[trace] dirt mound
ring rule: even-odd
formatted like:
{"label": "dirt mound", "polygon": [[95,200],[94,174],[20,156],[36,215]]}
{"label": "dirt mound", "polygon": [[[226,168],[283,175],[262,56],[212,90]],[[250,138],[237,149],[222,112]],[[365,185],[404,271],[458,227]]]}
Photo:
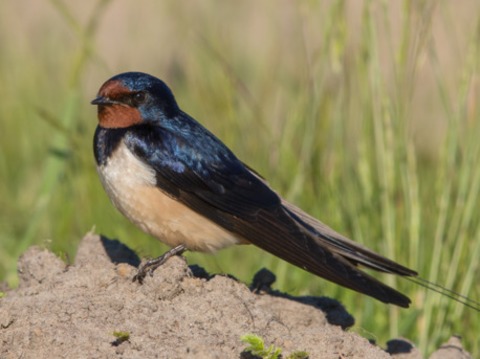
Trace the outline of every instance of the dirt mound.
{"label": "dirt mound", "polygon": [[[285,356],[295,351],[306,351],[310,358],[389,358],[389,354],[356,334],[347,332],[343,329],[353,324],[353,320],[338,302],[327,298],[286,296],[279,293],[265,294],[254,294],[245,285],[225,276],[210,276],[197,266],[188,267],[184,259],[177,257],[171,259],[156,271],[153,277],[147,277],[144,284],[133,283],[131,279],[140,261],[136,254],[119,242],[90,234],[82,240],[74,266],[67,266],[51,252],[35,247],[28,250],[19,261],[20,288],[9,291],[0,301],[0,358],[232,358],[249,357],[244,351],[247,345],[239,339],[243,335],[253,333],[263,338],[268,347],[271,343],[283,349]],[[405,340],[396,340],[389,343],[389,352],[398,354],[398,358],[420,358],[418,352]],[[453,340],[447,347],[436,352],[434,358],[469,358],[468,354],[462,350],[460,343]],[[268,279],[268,272],[259,278]],[[262,280],[256,284],[261,289]]]}

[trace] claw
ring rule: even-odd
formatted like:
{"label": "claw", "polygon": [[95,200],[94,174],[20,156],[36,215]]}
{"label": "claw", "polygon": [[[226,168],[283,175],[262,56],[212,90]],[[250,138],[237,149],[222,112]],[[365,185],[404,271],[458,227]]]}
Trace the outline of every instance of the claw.
{"label": "claw", "polygon": [[183,244],[175,247],[171,249],[159,257],[148,261],[143,265],[139,268],[137,273],[132,279],[133,282],[138,281],[140,285],[144,283],[142,282],[148,273],[152,278],[155,270],[166,262],[170,257],[183,254],[187,249]]}

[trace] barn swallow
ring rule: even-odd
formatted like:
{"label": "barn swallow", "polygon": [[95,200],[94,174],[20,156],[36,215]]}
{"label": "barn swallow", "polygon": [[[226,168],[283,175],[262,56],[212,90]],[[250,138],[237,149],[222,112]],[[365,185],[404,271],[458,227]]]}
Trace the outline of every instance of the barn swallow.
{"label": "barn swallow", "polygon": [[359,266],[401,276],[416,277],[417,273],[362,246],[343,236],[279,196],[260,175],[238,159],[226,145],[194,119],[179,108],[172,92],[163,81],[145,73],[129,72],[114,76],[102,85],[97,96],[91,103],[98,106],[98,124],[94,138],[94,151],[99,177],[110,199],[120,212],[144,231],[168,245],[173,250],[141,267],[136,277],[140,282],[148,271],[152,271],[167,258],[186,250],[212,252],[236,244],[252,244],[309,272],[338,284],[382,301],[402,307],[409,307],[410,299],[359,269]]}

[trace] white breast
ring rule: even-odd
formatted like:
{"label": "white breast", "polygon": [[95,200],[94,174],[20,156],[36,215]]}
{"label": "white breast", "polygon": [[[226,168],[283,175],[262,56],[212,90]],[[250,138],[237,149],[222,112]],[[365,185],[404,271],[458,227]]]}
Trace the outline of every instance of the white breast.
{"label": "white breast", "polygon": [[211,252],[234,244],[247,242],[239,236],[226,230],[177,201],[166,195],[156,185],[155,172],[132,154],[122,141],[118,148],[113,152],[104,166],[98,166],[97,170],[104,188],[117,209],[130,220],[144,231],[152,235],[171,247],[181,244],[185,245],[191,250]]}

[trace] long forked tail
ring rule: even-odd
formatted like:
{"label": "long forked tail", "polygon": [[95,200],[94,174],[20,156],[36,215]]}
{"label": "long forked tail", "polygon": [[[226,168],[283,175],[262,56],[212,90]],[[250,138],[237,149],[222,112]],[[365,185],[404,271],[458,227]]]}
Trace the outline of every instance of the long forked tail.
{"label": "long forked tail", "polygon": [[[429,290],[436,292],[480,313],[480,302],[474,300],[447,288],[418,276],[417,272],[414,271],[388,259],[358,244],[343,236],[314,218],[307,214],[297,207],[285,201],[282,202],[285,209],[297,222],[302,224],[308,232],[314,235],[316,241],[322,246],[326,247],[355,266],[359,264],[375,270],[392,274],[399,275],[416,284]],[[362,272],[362,277],[368,277],[377,283],[373,285],[375,287],[379,285],[375,290],[375,294],[373,295],[361,290],[354,288],[350,288],[369,295],[384,302],[398,305],[404,307],[408,307],[410,300],[402,294],[379,282],[375,279]]]}

